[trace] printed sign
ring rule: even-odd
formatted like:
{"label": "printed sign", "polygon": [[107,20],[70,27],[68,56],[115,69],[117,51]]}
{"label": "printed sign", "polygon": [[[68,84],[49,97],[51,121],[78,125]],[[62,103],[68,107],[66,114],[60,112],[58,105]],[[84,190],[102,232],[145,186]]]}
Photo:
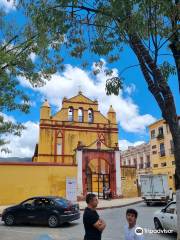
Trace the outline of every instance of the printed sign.
{"label": "printed sign", "polygon": [[67,177],[66,180],[66,198],[71,201],[77,201],[77,182],[76,178],[71,178]]}

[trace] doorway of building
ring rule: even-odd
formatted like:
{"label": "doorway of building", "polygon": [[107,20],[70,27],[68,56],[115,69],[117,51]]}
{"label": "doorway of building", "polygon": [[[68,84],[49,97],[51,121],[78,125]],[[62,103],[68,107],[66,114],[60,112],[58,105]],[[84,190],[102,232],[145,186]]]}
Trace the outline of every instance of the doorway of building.
{"label": "doorway of building", "polygon": [[100,200],[100,198],[104,198],[104,194],[103,189],[106,185],[107,188],[110,188],[110,174],[96,173],[88,173],[87,176],[87,192],[95,193],[98,197]]}

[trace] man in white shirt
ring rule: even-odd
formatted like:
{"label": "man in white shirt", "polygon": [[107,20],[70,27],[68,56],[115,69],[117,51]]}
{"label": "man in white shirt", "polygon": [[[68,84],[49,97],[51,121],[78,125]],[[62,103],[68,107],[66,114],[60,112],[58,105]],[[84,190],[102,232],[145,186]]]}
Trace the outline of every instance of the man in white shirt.
{"label": "man in white shirt", "polygon": [[143,229],[139,227],[137,227],[136,222],[138,214],[136,210],[134,209],[127,209],[126,214],[126,219],[128,223],[128,225],[126,225],[124,231],[125,229],[125,240],[144,240],[143,233]]}

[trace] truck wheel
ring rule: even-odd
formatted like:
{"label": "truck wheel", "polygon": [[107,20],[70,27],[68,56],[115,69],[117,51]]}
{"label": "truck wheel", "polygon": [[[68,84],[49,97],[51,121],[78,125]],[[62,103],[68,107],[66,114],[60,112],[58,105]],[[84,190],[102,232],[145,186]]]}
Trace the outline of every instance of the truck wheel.
{"label": "truck wheel", "polygon": [[163,229],[161,224],[158,218],[154,218],[154,225],[156,230]]}

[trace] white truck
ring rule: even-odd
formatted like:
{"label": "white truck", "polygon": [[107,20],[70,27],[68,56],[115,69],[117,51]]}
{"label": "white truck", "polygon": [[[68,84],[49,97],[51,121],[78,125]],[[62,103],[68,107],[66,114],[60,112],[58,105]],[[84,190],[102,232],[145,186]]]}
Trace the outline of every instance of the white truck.
{"label": "white truck", "polygon": [[168,182],[168,175],[164,174],[159,174],[155,175],[151,174],[147,174],[145,175],[141,175],[140,177],[141,195],[147,205],[149,205],[154,202],[168,203],[168,201],[172,200],[172,193],[170,193],[171,190],[169,189]]}

